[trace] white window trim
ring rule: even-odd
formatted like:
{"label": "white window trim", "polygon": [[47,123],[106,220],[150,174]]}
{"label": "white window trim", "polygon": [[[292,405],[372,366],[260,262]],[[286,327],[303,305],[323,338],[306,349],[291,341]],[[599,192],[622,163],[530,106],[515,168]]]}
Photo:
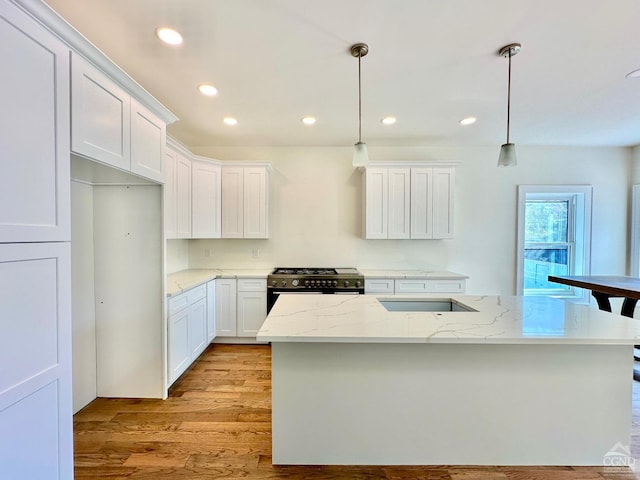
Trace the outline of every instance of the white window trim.
{"label": "white window trim", "polygon": [[631,216],[632,214],[631,229],[631,250],[629,271],[631,276],[636,277],[640,277],[640,197],[640,185],[633,185],[632,190],[632,209]]}
{"label": "white window trim", "polygon": [[[518,185],[517,239],[516,284],[516,295],[524,295],[524,228],[526,199],[528,194],[550,194],[550,196],[567,194],[581,196],[582,200],[576,208],[576,221],[584,221],[582,228],[582,244],[580,249],[580,243],[576,237],[576,247],[575,258],[582,261],[574,275],[588,275],[590,271],[592,208],[592,195],[593,187],[589,185]],[[589,291],[581,289],[576,289],[576,295],[562,296],[564,298],[570,298],[587,303],[589,302]]]}

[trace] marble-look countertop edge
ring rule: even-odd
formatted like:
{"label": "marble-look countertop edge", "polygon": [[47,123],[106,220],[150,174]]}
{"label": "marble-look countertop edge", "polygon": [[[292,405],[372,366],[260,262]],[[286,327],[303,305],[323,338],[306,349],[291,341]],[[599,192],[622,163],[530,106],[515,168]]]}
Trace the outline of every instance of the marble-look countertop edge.
{"label": "marble-look countertop edge", "polygon": [[266,278],[269,273],[271,273],[272,269],[202,269],[188,269],[168,274],[166,280],[166,296],[171,297],[185,292],[217,278],[234,278],[238,279],[247,278]]}
{"label": "marble-look countertop edge", "polygon": [[422,279],[445,280],[451,280],[468,279],[470,276],[449,271],[425,270],[375,269],[368,269],[358,268],[359,272],[367,279]]}

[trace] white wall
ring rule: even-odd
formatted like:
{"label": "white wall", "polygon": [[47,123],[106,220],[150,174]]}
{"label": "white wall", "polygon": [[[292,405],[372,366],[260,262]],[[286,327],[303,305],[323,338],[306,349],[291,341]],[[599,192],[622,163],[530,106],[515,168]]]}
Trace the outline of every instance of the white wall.
{"label": "white wall", "polygon": [[169,274],[187,269],[188,269],[188,253],[189,241],[181,239],[173,239],[167,240],[166,249],[166,257],[167,261],[166,266],[166,273]]}
{"label": "white wall", "polygon": [[72,279],[72,360],[73,382],[73,413],[78,411],[96,398],[96,347],[94,273],[93,212],[93,186],[82,183],[71,181],[71,257]]}
{"label": "white wall", "polygon": [[[194,153],[220,160],[256,160],[272,162],[273,168],[270,185],[270,240],[193,240],[189,242],[189,268],[242,268],[284,266],[355,266],[361,268],[447,269],[469,275],[468,292],[474,294],[514,294],[515,286],[517,184],[590,184],[594,186],[592,273],[624,274],[626,270],[627,218],[631,165],[631,149],[617,148],[518,147],[519,166],[512,168],[496,168],[499,147],[467,148],[447,147],[368,147],[371,161],[457,161],[455,235],[454,240],[361,240],[361,175],[351,167],[352,148],[341,147],[201,147],[192,149]],[[206,249],[212,249],[214,255],[206,257]],[[256,248],[260,253],[257,259],[252,254]]]}

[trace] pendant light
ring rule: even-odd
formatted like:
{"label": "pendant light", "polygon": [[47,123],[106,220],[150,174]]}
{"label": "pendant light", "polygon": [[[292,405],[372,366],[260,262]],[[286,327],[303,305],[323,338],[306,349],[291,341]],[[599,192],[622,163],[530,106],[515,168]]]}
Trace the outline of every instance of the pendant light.
{"label": "pendant light", "polygon": [[361,57],[368,55],[369,48],[367,44],[361,43],[356,43],[351,48],[351,55],[358,58],[358,112],[359,128],[358,141],[355,145],[353,156],[352,165],[355,167],[363,167],[367,165],[369,161],[366,143],[362,142],[362,137],[361,133],[362,129],[362,112],[361,107],[362,103],[361,98]]}
{"label": "pendant light", "polygon": [[515,149],[515,144],[509,142],[510,120],[510,101],[511,79],[511,58],[519,52],[521,48],[521,44],[517,43],[513,43],[502,47],[499,51],[499,55],[503,57],[508,57],[509,61],[508,74],[508,84],[507,107],[507,138],[506,143],[501,146],[498,162],[498,166],[517,166],[517,161]]}

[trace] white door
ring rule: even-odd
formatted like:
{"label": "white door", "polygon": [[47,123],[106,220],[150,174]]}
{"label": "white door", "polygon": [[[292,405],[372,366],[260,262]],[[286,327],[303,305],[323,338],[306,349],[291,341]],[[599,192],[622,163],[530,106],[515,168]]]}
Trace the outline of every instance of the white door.
{"label": "white door", "polygon": [[130,106],[130,96],[96,68],[77,54],[72,54],[71,103],[71,150],[87,157],[127,171],[131,171]]}
{"label": "white door", "polygon": [[410,235],[410,168],[389,168],[388,173],[388,239],[408,239]]}
{"label": "white door", "polygon": [[211,341],[215,338],[216,334],[216,280],[212,280],[207,283],[207,343],[211,343]]}
{"label": "white door", "polygon": [[454,209],[455,168],[433,168],[433,239],[446,239],[453,238],[454,233],[453,229]]}
{"label": "white door", "polygon": [[62,43],[8,2],[1,2],[0,7],[0,48],[3,68],[0,92],[0,242],[70,241],[69,178],[69,51]]}
{"label": "white door", "polygon": [[243,167],[222,167],[222,210],[221,214],[222,224],[222,238],[243,238],[244,195],[243,191],[244,171]]}
{"label": "white door", "polygon": [[266,169],[259,167],[245,167],[243,175],[243,191],[244,196],[243,201],[243,228],[244,238],[268,238],[268,187],[267,182],[268,178]]}
{"label": "white door", "polygon": [[173,383],[186,369],[190,363],[189,326],[189,317],[190,309],[187,308],[169,317],[168,328],[168,357],[169,373],[168,371],[169,384]]}
{"label": "white door", "polygon": [[433,168],[411,168],[411,233],[410,237],[413,239],[429,239],[433,238]]}
{"label": "white door", "polygon": [[0,363],[3,367],[0,377],[0,466],[2,479],[72,479],[73,473],[71,366],[70,247],[70,243],[43,243],[39,244],[0,244]]}
{"label": "white door", "polygon": [[256,337],[257,333],[263,324],[267,314],[266,309],[266,292],[238,292],[237,297],[237,336],[242,337]]}
{"label": "white door", "polygon": [[176,157],[175,176],[176,181],[175,186],[175,193],[176,237],[186,239],[191,238],[191,173],[191,161],[178,153]]}
{"label": "white door", "polygon": [[221,234],[221,167],[212,163],[197,161],[192,161],[192,238],[220,238]]}
{"label": "white door", "polygon": [[131,172],[160,183],[165,183],[165,170],[164,166],[166,138],[166,124],[135,100],[131,98]]}
{"label": "white door", "polygon": [[365,208],[364,216],[365,220],[365,227],[364,238],[369,239],[386,239],[388,235],[388,168],[367,168],[365,175],[365,196],[364,200]]}
{"label": "white door", "polygon": [[191,361],[195,360],[206,347],[207,345],[207,309],[206,296],[188,308],[190,309],[189,319],[189,341],[190,357]]}
{"label": "white door", "polygon": [[176,171],[177,153],[167,147],[165,154],[165,169],[166,175],[163,190],[164,220],[164,229],[165,237],[169,239],[175,239],[177,234],[176,231]]}
{"label": "white door", "polygon": [[216,330],[218,336],[236,336],[236,283],[236,279],[216,279]]}

